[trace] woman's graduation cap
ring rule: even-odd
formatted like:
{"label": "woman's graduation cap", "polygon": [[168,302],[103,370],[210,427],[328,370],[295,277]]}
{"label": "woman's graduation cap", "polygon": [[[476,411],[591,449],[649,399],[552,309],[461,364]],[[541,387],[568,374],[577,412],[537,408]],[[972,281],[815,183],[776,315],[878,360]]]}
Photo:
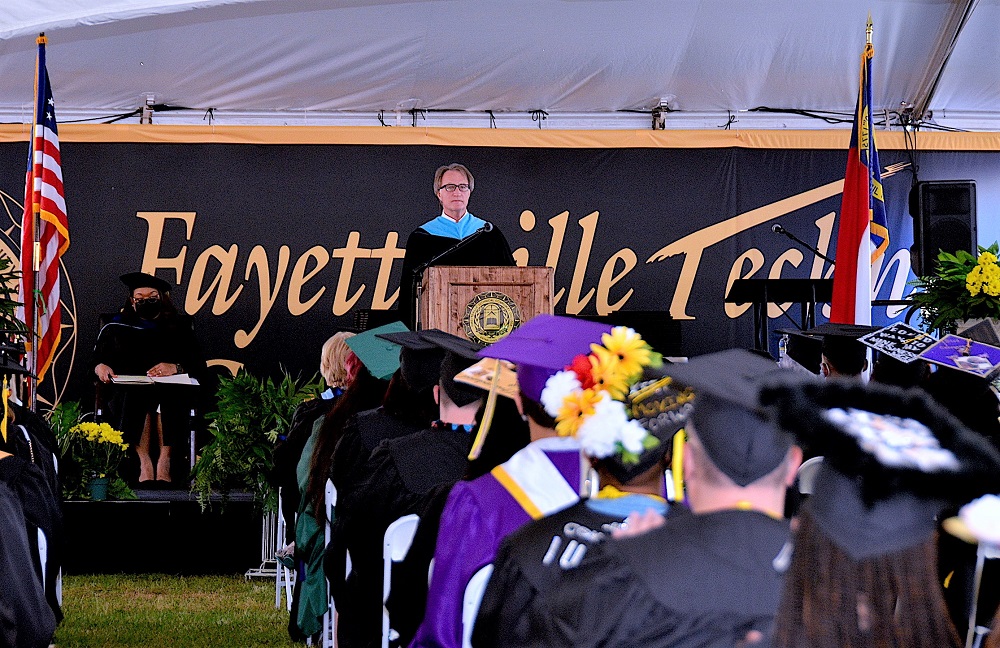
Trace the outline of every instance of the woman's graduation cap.
{"label": "woman's graduation cap", "polygon": [[1000,467],[1000,455],[984,437],[966,428],[958,420],[919,391],[841,381],[832,381],[768,389],[763,395],[764,402],[772,406],[781,424],[824,458],[808,507],[822,532],[856,561],[916,546],[931,537],[936,526],[935,515],[949,502],[966,501],[990,488]]}
{"label": "woman's graduation cap", "polygon": [[170,284],[164,280],[149,274],[141,272],[132,272],[120,276],[120,280],[127,286],[130,292],[140,288],[152,288],[157,290],[162,294],[169,293],[172,288]]}
{"label": "woman's graduation cap", "polygon": [[347,345],[375,378],[386,381],[400,366],[400,345],[380,337],[380,334],[393,333],[409,330],[402,322],[393,322],[382,326],[362,332],[346,340]]}

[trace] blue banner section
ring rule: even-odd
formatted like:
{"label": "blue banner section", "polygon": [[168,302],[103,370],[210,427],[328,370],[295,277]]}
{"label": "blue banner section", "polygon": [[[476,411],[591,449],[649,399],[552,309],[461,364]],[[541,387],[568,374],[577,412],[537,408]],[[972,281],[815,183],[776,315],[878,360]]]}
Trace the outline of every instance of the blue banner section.
{"label": "blue banner section", "polygon": [[[728,347],[753,345],[751,306],[723,303],[734,279],[830,277],[831,264],[771,228],[777,224],[832,257],[844,175],[844,150],[698,149],[555,149],[408,146],[63,143],[67,203],[73,215],[74,244],[65,257],[64,292],[64,352],[57,361],[57,380],[71,380],[70,396],[91,388],[87,362],[97,333],[99,314],[117,311],[126,297],[117,275],[143,268],[176,285],[174,302],[194,316],[207,357],[267,374],[281,366],[311,374],[317,369],[321,343],[335,331],[352,326],[357,310],[395,308],[403,251],[409,232],[441,212],[432,189],[433,172],[441,163],[462,162],[476,175],[468,209],[502,229],[520,264],[555,266],[556,313],[589,316],[636,310],[669,312],[681,325],[681,352],[693,355]],[[882,179],[891,245],[874,269],[880,299],[902,299],[909,291],[912,224],[906,201],[912,178],[909,158],[904,151],[881,151]],[[920,179],[976,179],[980,213],[992,213],[1000,200],[1000,153],[921,152]],[[0,159],[8,171],[0,186],[8,213],[16,215],[23,174],[24,144],[1,144]],[[875,324],[901,317],[900,307],[874,309]],[[3,243],[16,260],[17,222],[12,219]],[[773,329],[789,323],[777,305],[769,308]],[[995,225],[981,220],[980,237],[996,237]],[[792,306],[787,315],[798,321],[798,307]]]}

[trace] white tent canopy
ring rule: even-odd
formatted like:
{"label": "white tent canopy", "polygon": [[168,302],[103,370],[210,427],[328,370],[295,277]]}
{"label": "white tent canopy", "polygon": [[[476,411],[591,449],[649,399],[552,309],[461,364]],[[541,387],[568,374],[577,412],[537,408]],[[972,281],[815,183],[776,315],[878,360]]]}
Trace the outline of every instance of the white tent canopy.
{"label": "white tent canopy", "polygon": [[788,0],[208,0],[18,0],[0,5],[0,121],[22,123],[31,121],[35,36],[43,30],[49,38],[48,66],[61,122],[131,113],[145,103],[191,109],[154,112],[154,123],[203,123],[209,108],[215,124],[325,124],[378,125],[379,113],[388,125],[489,127],[491,110],[499,127],[530,127],[546,113],[545,128],[650,128],[652,108],[666,106],[665,128],[713,128],[735,116],[734,128],[829,128],[828,122],[788,112],[744,112],[759,107],[817,112],[848,120],[856,102],[859,64],[869,9],[874,23],[874,107],[894,125],[908,106],[930,127],[1000,130],[1000,0],[829,0],[823,3]]}

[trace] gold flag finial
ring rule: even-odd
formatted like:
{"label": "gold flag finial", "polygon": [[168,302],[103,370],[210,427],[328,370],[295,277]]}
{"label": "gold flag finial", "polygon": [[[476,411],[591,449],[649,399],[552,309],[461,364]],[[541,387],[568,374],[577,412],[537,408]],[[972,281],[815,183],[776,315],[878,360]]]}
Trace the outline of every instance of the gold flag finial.
{"label": "gold flag finial", "polygon": [[872,44],[873,23],[872,21],[871,12],[869,11],[867,20],[866,31],[866,41],[868,45]]}

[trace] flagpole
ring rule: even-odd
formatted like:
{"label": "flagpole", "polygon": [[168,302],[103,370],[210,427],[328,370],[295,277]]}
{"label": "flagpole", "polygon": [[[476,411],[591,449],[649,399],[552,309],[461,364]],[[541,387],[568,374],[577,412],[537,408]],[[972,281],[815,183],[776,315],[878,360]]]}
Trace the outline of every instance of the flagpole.
{"label": "flagpole", "polygon": [[37,300],[38,290],[38,274],[41,259],[40,230],[40,200],[35,191],[40,179],[36,178],[35,169],[39,102],[44,93],[40,90],[44,78],[42,70],[42,55],[47,39],[42,31],[35,41],[39,48],[36,58],[35,81],[36,94],[33,109],[33,119],[30,136],[30,145],[29,172],[31,180],[30,192],[32,205],[32,241],[31,266],[32,272],[30,290],[25,296],[25,308],[27,308],[30,300],[30,313],[25,322],[28,327],[28,341],[30,345],[29,360],[30,373],[26,378],[27,400],[32,411],[37,411],[37,372],[38,346],[37,333],[40,325]]}

